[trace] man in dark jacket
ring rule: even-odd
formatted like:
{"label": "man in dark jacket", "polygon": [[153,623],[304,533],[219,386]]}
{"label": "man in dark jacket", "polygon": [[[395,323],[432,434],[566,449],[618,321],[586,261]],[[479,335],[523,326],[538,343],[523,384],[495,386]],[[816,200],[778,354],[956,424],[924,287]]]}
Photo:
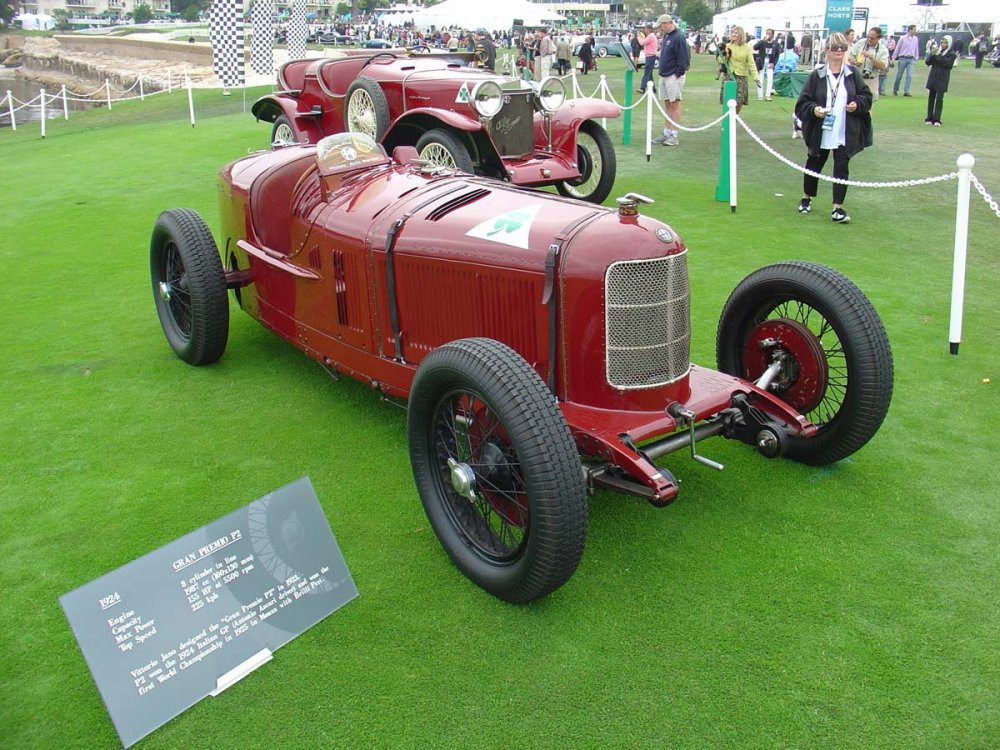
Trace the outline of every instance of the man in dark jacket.
{"label": "man in dark jacket", "polygon": [[666,115],[663,135],[654,142],[667,146],[678,146],[678,133],[673,128],[680,124],[681,116],[681,103],[686,71],[690,66],[690,51],[686,40],[672,16],[665,14],[659,17],[658,24],[663,34],[660,47],[659,66],[659,96],[663,102]]}
{"label": "man in dark jacket", "polygon": [[924,124],[941,127],[941,117],[944,95],[948,89],[951,71],[957,61],[957,54],[953,48],[951,35],[944,35],[939,46],[933,46],[925,60],[926,65],[931,67],[925,88],[929,91],[927,114]]}

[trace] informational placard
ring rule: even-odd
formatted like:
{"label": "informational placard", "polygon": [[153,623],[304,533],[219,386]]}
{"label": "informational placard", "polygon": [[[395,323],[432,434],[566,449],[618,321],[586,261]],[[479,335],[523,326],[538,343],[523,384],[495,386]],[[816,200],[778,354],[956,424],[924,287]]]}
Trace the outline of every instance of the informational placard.
{"label": "informational placard", "polygon": [[358,592],[308,478],[303,478],[60,597],[60,601],[124,747],[131,745],[206,696],[216,694],[271,658],[271,653],[357,596]]}
{"label": "informational placard", "polygon": [[823,25],[830,33],[846,31],[852,25],[854,4],[853,0],[827,0]]}

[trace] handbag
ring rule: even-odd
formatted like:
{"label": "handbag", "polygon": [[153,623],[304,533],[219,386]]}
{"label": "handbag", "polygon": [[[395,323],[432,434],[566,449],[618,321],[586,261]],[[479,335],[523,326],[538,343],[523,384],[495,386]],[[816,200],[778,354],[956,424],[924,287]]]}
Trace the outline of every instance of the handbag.
{"label": "handbag", "polygon": [[575,66],[576,70],[582,71],[583,69],[583,61],[578,59],[576,62]]}

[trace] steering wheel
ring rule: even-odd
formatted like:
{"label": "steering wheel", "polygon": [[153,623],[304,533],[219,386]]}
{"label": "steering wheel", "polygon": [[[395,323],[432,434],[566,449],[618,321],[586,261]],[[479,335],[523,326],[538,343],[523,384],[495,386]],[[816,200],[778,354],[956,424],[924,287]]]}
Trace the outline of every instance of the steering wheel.
{"label": "steering wheel", "polygon": [[391,52],[379,52],[374,55],[365,62],[362,66],[359,72],[374,62],[377,58],[385,56],[390,58],[394,60],[399,58],[396,54]]}

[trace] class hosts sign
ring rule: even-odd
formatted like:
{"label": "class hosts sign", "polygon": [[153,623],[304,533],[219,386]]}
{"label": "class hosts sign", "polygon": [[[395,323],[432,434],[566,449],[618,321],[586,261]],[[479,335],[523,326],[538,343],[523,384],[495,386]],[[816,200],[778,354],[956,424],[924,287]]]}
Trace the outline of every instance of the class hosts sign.
{"label": "class hosts sign", "polygon": [[853,0],[827,0],[823,26],[831,32],[842,32],[850,28],[854,17],[853,7],[854,5]]}
{"label": "class hosts sign", "polygon": [[273,652],[357,596],[358,592],[308,478],[303,478],[60,597],[60,601],[124,747],[131,745],[206,696],[215,695],[270,659]]}

